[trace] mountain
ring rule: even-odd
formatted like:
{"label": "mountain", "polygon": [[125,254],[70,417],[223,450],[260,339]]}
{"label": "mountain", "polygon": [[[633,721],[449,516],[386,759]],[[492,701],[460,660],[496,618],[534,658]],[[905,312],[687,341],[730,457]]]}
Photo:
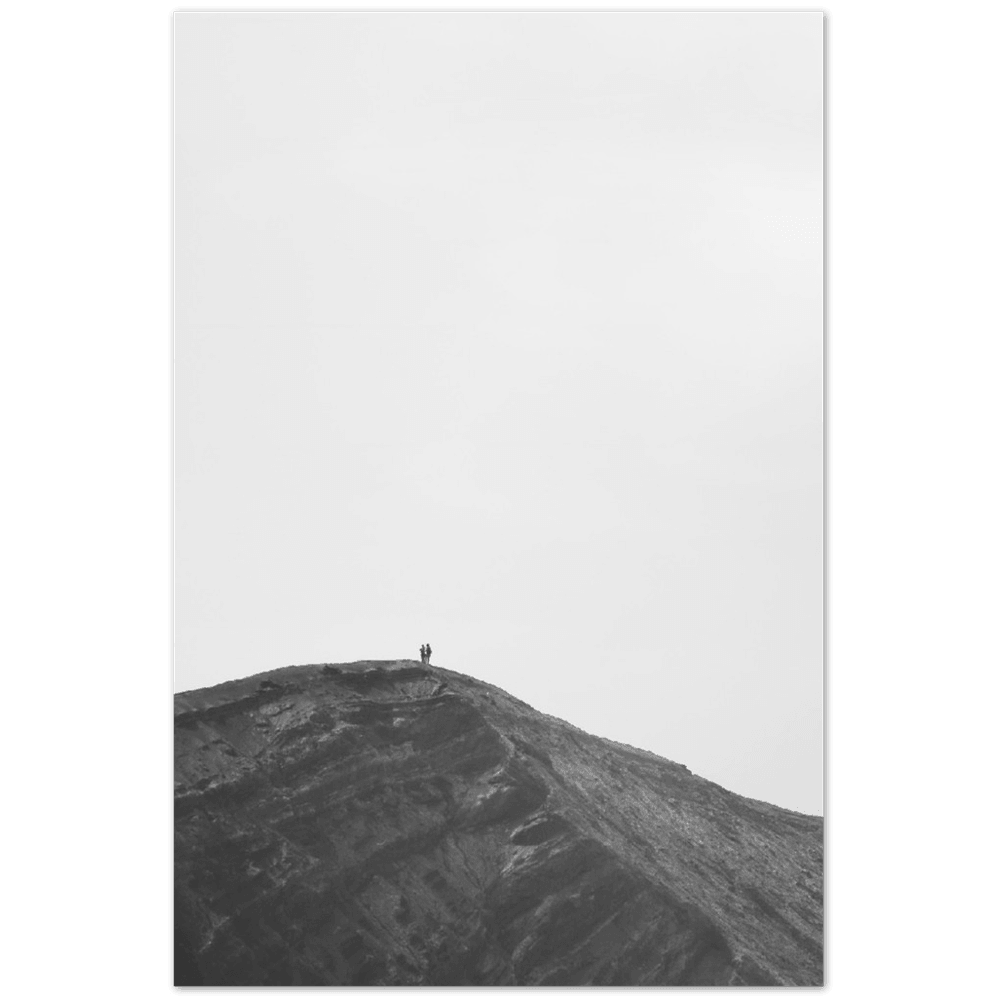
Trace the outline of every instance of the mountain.
{"label": "mountain", "polygon": [[588,734],[472,677],[410,660],[291,667],[175,696],[175,870],[176,980],[179,985],[822,985],[823,965],[823,820],[741,797],[649,752]]}

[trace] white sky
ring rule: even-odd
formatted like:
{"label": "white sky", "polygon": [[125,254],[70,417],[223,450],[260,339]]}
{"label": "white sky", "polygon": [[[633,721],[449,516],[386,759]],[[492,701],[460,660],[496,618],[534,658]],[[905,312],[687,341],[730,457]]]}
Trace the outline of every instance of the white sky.
{"label": "white sky", "polygon": [[191,14],[176,14],[176,688],[181,691],[293,663],[414,656],[430,640],[438,664],[479,677],[591,732],[653,750],[741,793],[817,814],[822,802],[822,15],[801,13]]}

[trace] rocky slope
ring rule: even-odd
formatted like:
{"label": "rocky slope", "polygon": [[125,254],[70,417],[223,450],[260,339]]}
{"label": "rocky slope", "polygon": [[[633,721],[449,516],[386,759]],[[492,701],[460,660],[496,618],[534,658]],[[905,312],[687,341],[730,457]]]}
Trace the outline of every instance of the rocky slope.
{"label": "rocky slope", "polygon": [[535,710],[495,687],[444,669],[402,661],[294,667],[175,696],[176,931],[178,984],[820,985],[822,981],[822,820],[737,796],[654,754],[593,736]]}

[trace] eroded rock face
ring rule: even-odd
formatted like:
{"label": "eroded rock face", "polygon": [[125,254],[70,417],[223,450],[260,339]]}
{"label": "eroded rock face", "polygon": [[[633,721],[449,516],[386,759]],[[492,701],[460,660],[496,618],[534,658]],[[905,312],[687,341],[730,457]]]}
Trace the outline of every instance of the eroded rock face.
{"label": "eroded rock face", "polygon": [[409,661],[294,667],[175,697],[177,983],[217,985],[819,985],[822,981],[822,821],[737,796],[655,755],[587,734],[471,677]]}

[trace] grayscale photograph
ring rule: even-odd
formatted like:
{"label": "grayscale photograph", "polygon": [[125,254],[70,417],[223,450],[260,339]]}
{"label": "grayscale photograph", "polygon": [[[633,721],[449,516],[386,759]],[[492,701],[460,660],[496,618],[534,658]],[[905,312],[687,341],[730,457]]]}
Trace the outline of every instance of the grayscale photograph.
{"label": "grayscale photograph", "polygon": [[185,12],[173,14],[174,492],[174,984],[180,986],[822,986],[824,982],[824,15],[819,12]]}

